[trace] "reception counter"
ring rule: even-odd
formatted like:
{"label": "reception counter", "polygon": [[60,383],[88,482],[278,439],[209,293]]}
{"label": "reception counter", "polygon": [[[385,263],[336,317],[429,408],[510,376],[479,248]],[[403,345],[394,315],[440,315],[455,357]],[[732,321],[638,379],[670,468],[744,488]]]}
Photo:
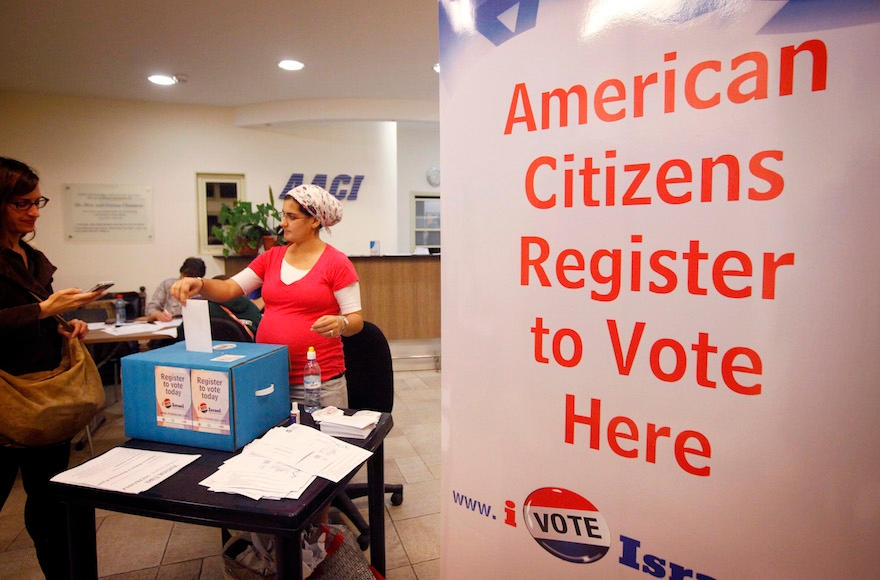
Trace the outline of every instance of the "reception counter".
{"label": "reception counter", "polygon": [[378,256],[350,257],[358,273],[360,283],[362,304],[366,319],[379,326],[389,340],[431,339],[440,337],[440,255],[408,255],[404,256]]}

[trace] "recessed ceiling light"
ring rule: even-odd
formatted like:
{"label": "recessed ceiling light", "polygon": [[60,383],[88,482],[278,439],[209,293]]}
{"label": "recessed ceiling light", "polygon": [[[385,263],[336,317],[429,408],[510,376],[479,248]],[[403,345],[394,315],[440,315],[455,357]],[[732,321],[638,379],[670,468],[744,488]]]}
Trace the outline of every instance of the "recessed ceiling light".
{"label": "recessed ceiling light", "polygon": [[292,71],[297,71],[303,69],[305,65],[299,61],[293,60],[283,60],[278,63],[279,67],[285,70]]}
{"label": "recessed ceiling light", "polygon": [[147,79],[151,82],[158,85],[168,86],[173,85],[179,83],[185,83],[187,79],[187,76],[183,74],[179,74],[170,76],[166,75],[152,75]]}
{"label": "recessed ceiling light", "polygon": [[439,74],[440,72],[440,63],[438,62],[433,66],[433,70],[437,73]]}

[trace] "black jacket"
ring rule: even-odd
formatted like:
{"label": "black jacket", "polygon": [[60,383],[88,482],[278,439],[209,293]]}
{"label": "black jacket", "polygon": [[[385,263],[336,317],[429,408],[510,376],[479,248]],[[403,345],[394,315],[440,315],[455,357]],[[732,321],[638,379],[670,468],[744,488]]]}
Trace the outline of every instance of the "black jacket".
{"label": "black jacket", "polygon": [[57,332],[58,323],[53,317],[39,318],[40,310],[37,299],[30,292],[45,300],[52,292],[52,276],[56,270],[43,253],[33,248],[24,242],[20,242],[28,256],[28,267],[17,253],[7,248],[0,249],[0,369],[15,375],[57,368],[61,360],[62,336]]}

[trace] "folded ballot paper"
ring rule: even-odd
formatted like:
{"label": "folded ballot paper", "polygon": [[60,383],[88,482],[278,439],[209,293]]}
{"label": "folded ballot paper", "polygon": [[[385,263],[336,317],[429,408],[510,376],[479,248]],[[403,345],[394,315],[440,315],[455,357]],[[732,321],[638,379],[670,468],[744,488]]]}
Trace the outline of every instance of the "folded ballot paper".
{"label": "folded ballot paper", "polygon": [[312,418],[319,423],[321,432],[336,437],[366,439],[375,427],[381,416],[380,412],[365,410],[358,411],[352,415],[347,415],[340,409],[330,406],[319,410],[312,413]]}

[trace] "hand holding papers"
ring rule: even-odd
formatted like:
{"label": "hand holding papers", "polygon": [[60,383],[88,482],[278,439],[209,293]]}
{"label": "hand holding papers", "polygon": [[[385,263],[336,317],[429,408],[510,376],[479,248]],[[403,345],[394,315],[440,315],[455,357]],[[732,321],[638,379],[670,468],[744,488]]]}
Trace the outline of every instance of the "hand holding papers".
{"label": "hand holding papers", "polygon": [[200,483],[212,491],[239,494],[255,499],[278,499],[283,498],[298,499],[317,475],[337,483],[371,456],[371,452],[336,439],[307,426],[294,424],[287,427],[277,427],[270,430],[261,438],[250,443],[240,453],[226,462],[213,474]]}
{"label": "hand holding papers", "polygon": [[320,423],[320,431],[335,437],[342,437],[364,439],[369,436],[381,417],[381,413],[375,411],[361,410],[350,416],[344,414],[342,410],[331,406],[312,413],[313,420]]}

